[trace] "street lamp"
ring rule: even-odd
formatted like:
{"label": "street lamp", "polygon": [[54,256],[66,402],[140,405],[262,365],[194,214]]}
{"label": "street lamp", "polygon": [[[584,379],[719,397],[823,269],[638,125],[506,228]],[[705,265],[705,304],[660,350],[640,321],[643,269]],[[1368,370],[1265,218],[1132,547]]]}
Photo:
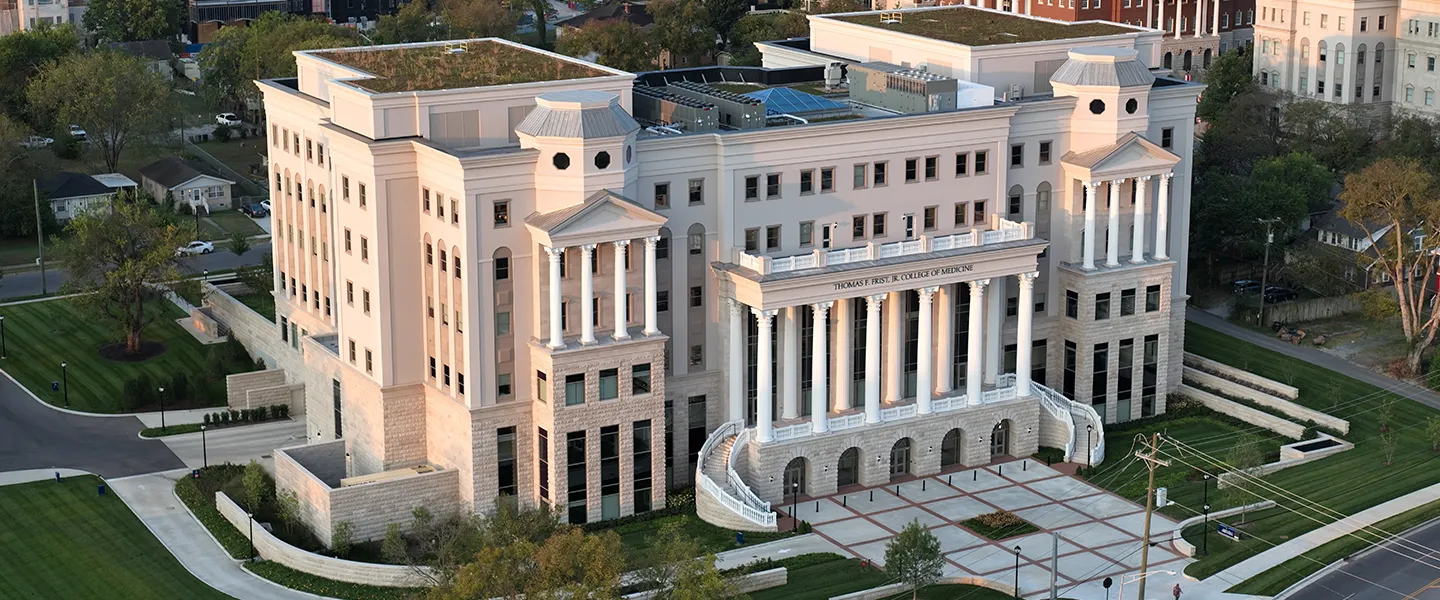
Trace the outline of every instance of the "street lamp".
{"label": "street lamp", "polygon": [[1094,426],[1090,424],[1087,424],[1087,467],[1093,467]]}
{"label": "street lamp", "polygon": [[163,386],[158,388],[159,394],[159,400],[161,423],[161,428],[162,432],[166,431],[165,414],[164,400],[165,398],[165,389]]}
{"label": "street lamp", "polygon": [[1018,570],[1020,565],[1021,547],[1017,545],[1014,549],[1015,555],[1015,565],[1014,576],[1015,580],[1014,595],[1015,598],[1019,598],[1019,589]]}
{"label": "street lamp", "polygon": [[249,528],[249,537],[250,547],[249,560],[253,561],[255,557],[253,538],[253,528],[254,522],[253,513],[247,512],[247,517]]}
{"label": "street lamp", "polygon": [[202,423],[200,427],[202,435],[202,468],[208,468],[208,448],[206,442],[206,426]]}
{"label": "street lamp", "polygon": [[5,319],[5,315],[0,315],[0,359],[6,359],[5,329],[4,326]]}
{"label": "street lamp", "polygon": [[792,481],[791,491],[792,505],[791,515],[792,521],[792,532],[796,531],[798,518],[797,513],[798,489],[799,481]]}
{"label": "street lamp", "polygon": [[62,376],[64,400],[64,404],[67,409],[69,407],[68,394],[68,363],[62,361],[61,365],[62,369]]}
{"label": "street lamp", "polygon": [[1203,474],[1203,481],[1204,489],[1203,508],[1205,515],[1202,537],[1202,554],[1208,555],[1208,514],[1210,510],[1210,506],[1208,503],[1208,483],[1211,478],[1209,474]]}

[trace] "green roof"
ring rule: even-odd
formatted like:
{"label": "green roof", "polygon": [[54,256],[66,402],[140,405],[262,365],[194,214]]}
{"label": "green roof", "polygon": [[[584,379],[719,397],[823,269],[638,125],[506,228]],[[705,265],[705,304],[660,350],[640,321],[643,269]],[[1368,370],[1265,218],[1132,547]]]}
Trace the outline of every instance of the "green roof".
{"label": "green roof", "polygon": [[[963,6],[950,6],[943,8],[855,13],[822,17],[831,19],[910,34],[928,38],[970,46],[983,46],[1115,35],[1135,32],[1139,29],[1103,22],[1068,23],[1009,14]],[[882,23],[882,15],[888,16],[900,14],[900,22]]]}
{"label": "green roof", "polygon": [[455,89],[610,76],[616,73],[577,61],[569,60],[516,45],[490,39],[455,42],[350,48],[312,52],[312,55],[373,75],[371,79],[352,81],[352,85],[377,93]]}

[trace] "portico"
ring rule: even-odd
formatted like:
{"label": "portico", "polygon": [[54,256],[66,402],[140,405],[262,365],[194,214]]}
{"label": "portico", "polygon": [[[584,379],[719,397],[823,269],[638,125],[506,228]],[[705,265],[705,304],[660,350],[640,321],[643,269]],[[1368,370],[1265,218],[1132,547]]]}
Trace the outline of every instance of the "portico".
{"label": "portico", "polygon": [[[1179,157],[1131,131],[1123,135],[1115,144],[1082,152],[1069,152],[1061,159],[1066,175],[1078,183],[1081,190],[1076,196],[1082,205],[1083,221],[1080,243],[1080,268],[1085,271],[1095,271],[1097,246],[1104,243],[1104,269],[1120,268],[1123,263],[1141,265],[1151,261],[1167,260],[1169,253],[1169,219],[1170,185]],[[1151,228],[1147,212],[1152,201],[1155,209],[1153,247],[1147,246],[1147,229]],[[1097,212],[1103,203],[1107,222],[1102,232],[1097,221]],[[1129,239],[1129,249],[1122,249],[1122,235]]]}

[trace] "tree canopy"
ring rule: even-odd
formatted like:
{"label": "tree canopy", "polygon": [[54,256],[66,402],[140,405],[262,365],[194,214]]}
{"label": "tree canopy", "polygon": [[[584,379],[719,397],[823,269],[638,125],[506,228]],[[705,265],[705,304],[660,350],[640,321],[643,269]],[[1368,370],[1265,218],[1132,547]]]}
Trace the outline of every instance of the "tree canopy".
{"label": "tree canopy", "polygon": [[1251,74],[1252,61],[1249,56],[1242,56],[1238,49],[1232,49],[1216,58],[1206,72],[1204,81],[1207,86],[1196,109],[1197,116],[1208,123],[1218,122],[1224,119],[1233,107],[1232,103],[1236,97],[1254,92],[1256,84]]}
{"label": "tree canopy", "polygon": [[915,591],[938,580],[942,574],[945,563],[939,540],[917,520],[910,523],[896,536],[887,543],[885,551],[885,570],[893,577],[903,582],[912,589],[912,598],[915,597]]}
{"label": "tree canopy", "polygon": [[29,96],[31,105],[53,117],[57,123],[76,123],[88,132],[90,143],[99,149],[107,169],[117,172],[122,153],[134,145],[147,143],[166,131],[171,103],[169,83],[139,58],[116,51],[97,50],[68,56],[46,69],[30,83]]}
{"label": "tree canopy", "polygon": [[42,24],[34,28],[0,37],[0,112],[20,121],[31,116],[26,92],[31,81],[46,67],[80,50],[79,36],[72,25],[55,26]]}
{"label": "tree canopy", "polygon": [[182,0],[89,0],[83,19],[86,29],[103,42],[122,42],[175,39],[179,34],[186,17],[186,3]]}
{"label": "tree canopy", "polygon": [[[515,11],[505,8],[499,0],[441,0],[439,5],[442,17],[452,37],[461,38],[484,37],[513,37],[518,17]],[[538,17],[543,22],[543,13]]]}
{"label": "tree canopy", "polygon": [[569,30],[556,41],[556,52],[576,57],[593,57],[596,62],[614,68],[634,72],[654,69],[656,54],[649,33],[642,30],[631,22],[619,19],[611,19],[586,24],[579,28]]}
{"label": "tree canopy", "polygon": [[760,66],[762,57],[754,42],[780,40],[792,37],[802,37],[808,35],[808,21],[803,14],[787,12],[779,13],[751,14],[740,18],[729,36],[732,65],[749,66]]}
{"label": "tree canopy", "polygon": [[296,62],[291,52],[300,50],[355,46],[362,41],[354,30],[335,26],[320,20],[275,12],[267,12],[246,27],[227,27],[219,30],[212,41],[200,54],[199,61],[206,92],[216,104],[235,104],[243,100],[258,97],[258,91],[251,82],[257,79],[289,77],[296,75]]}
{"label": "tree canopy", "polygon": [[446,32],[445,26],[434,14],[429,12],[425,0],[409,0],[394,15],[382,15],[377,23],[373,37],[378,44],[393,44],[431,41],[444,39]]}
{"label": "tree canopy", "polygon": [[717,33],[710,25],[710,14],[701,0],[651,0],[647,5],[647,12],[655,19],[651,29],[655,50],[669,53],[670,63],[662,66],[668,68],[684,65],[698,65],[707,56],[716,50]]}

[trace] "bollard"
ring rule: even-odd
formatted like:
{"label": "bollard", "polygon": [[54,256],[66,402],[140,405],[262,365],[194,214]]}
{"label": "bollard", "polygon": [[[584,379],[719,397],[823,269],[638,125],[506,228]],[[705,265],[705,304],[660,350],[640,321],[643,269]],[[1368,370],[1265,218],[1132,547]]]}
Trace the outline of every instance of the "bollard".
{"label": "bollard", "polygon": [[744,545],[744,539],[743,532],[738,531],[735,533],[736,545]]}
{"label": "bollard", "polygon": [[978,469],[972,472],[974,481],[978,481]]}
{"label": "bollard", "polygon": [[55,473],[55,479],[57,483],[61,483],[61,478],[60,474],[57,470]]}
{"label": "bollard", "polygon": [[873,489],[869,491],[869,501],[873,503],[874,491]]}
{"label": "bollard", "polygon": [[947,475],[947,485],[953,485],[953,475]]}
{"label": "bollard", "polygon": [[897,497],[900,497],[901,496],[900,491],[900,486],[898,485],[897,484],[895,493]]}
{"label": "bollard", "polygon": [[1028,460],[1026,461],[1022,461],[1022,471],[1027,471],[1028,469]]}
{"label": "bollard", "polygon": [[815,503],[815,512],[818,513],[820,509],[820,505],[818,501],[818,499]]}
{"label": "bollard", "polygon": [[97,496],[106,496],[106,487],[103,483],[97,486]]}
{"label": "bollard", "polygon": [[922,492],[926,490],[926,486],[927,480],[922,480]]}
{"label": "bollard", "polygon": [[997,465],[997,474],[1003,476],[1003,465]]}
{"label": "bollard", "polygon": [[842,496],[842,507],[848,507],[848,496]]}

